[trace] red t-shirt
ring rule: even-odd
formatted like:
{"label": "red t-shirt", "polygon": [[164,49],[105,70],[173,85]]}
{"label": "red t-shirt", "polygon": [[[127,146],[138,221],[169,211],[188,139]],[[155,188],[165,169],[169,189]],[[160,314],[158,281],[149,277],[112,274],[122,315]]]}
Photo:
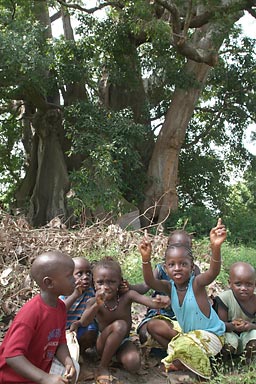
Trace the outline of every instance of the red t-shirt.
{"label": "red t-shirt", "polygon": [[64,303],[59,299],[56,307],[52,307],[44,303],[40,295],[37,295],[29,301],[20,309],[6,334],[4,339],[0,347],[0,384],[15,383],[32,383],[31,381],[20,376],[11,368],[6,363],[5,359],[9,357],[13,357],[22,355],[26,357],[32,364],[46,372],[49,372],[57,347],[61,344],[66,343],[65,329],[66,321],[66,308]]}

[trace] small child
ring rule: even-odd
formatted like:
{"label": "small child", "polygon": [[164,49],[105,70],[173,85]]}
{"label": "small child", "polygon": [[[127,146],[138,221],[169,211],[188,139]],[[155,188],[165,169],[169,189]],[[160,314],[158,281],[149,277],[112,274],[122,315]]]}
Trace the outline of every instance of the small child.
{"label": "small child", "polygon": [[233,354],[241,354],[245,351],[245,358],[248,365],[252,360],[256,353],[256,294],[254,293],[256,282],[256,272],[252,265],[244,262],[237,262],[231,265],[229,275],[229,281],[230,289],[227,290],[219,294],[215,299],[216,310],[220,318],[224,321],[226,326],[225,343],[221,352],[225,361]]}
{"label": "small child", "polygon": [[[67,316],[66,329],[70,329],[71,324],[75,321],[80,319],[86,307],[86,303],[88,299],[95,296],[94,288],[92,286],[92,275],[91,266],[88,260],[84,258],[80,257],[73,258],[75,266],[74,271],[75,285],[75,289],[73,293],[69,296],[62,296],[60,297],[65,303],[67,311]],[[80,347],[81,355],[84,356],[86,349],[96,346],[96,342],[98,333],[98,326],[94,320],[92,323],[85,327],[79,327],[77,330],[77,339]]]}
{"label": "small child", "polygon": [[191,249],[181,244],[172,244],[167,248],[165,256],[165,268],[170,280],[159,280],[154,277],[150,261],[151,253],[151,244],[145,237],[139,247],[142,258],[144,280],[149,286],[158,291],[167,294],[171,299],[171,305],[174,313],[182,330],[170,342],[168,346],[168,356],[162,360],[167,369],[178,370],[186,370],[206,379],[210,379],[211,371],[209,356],[213,356],[219,353],[222,347],[222,336],[225,331],[225,326],[211,306],[208,299],[206,288],[218,275],[220,271],[221,261],[220,249],[222,244],[226,238],[226,231],[224,226],[219,219],[216,227],[211,230],[210,235],[212,254],[210,261],[210,266],[208,270],[195,276],[193,272],[194,264]]}
{"label": "small child", "polygon": [[70,355],[66,342],[65,332],[66,314],[66,309],[64,304],[59,298],[60,294],[69,295],[74,291],[74,279],[73,275],[74,267],[74,262],[70,257],[58,251],[51,251],[39,255],[32,264],[31,273],[32,277],[40,287],[40,293],[25,304],[16,315],[0,347],[0,384],[15,383],[34,383],[47,384],[74,383],[76,379],[76,369],[79,370],[79,364],[75,367]]}
{"label": "small child", "polygon": [[[163,309],[148,309],[145,317],[139,325],[137,330],[142,346],[149,346],[157,348],[161,347],[166,350],[171,339],[181,330],[171,306]],[[184,230],[176,230],[170,233],[168,240],[168,246],[172,244],[182,244],[188,248],[191,248],[192,244],[190,235]],[[158,263],[153,273],[155,278],[161,280],[170,280],[165,268],[164,263]],[[194,265],[195,270],[195,274],[201,273],[198,266]],[[155,297],[159,292],[155,291],[151,297]]]}
{"label": "small child", "polygon": [[140,355],[138,349],[129,338],[132,323],[131,308],[132,303],[135,302],[154,308],[161,308],[169,305],[170,301],[168,297],[157,296],[155,299],[142,295],[132,289],[119,295],[119,288],[122,283],[122,273],[119,263],[111,259],[107,258],[98,262],[93,269],[93,277],[96,294],[94,298],[88,300],[86,309],[80,320],[70,328],[73,329],[77,326],[85,326],[94,320],[95,318],[98,324],[100,333],[97,340],[96,347],[101,359],[96,375],[96,384],[103,384],[115,382],[116,378],[109,374],[109,364],[115,354],[117,361],[121,362],[125,369],[131,372],[135,372],[139,370],[140,366]]}

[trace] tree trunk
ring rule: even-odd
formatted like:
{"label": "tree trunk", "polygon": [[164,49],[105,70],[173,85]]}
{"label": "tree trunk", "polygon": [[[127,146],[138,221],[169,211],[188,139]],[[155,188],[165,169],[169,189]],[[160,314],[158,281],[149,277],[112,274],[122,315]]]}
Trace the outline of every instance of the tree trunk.
{"label": "tree trunk", "polygon": [[159,223],[163,222],[169,215],[171,210],[177,209],[178,201],[176,189],[178,174],[178,169],[179,153],[185,138],[186,130],[201,92],[202,87],[205,82],[210,69],[209,65],[189,61],[186,65],[186,71],[192,73],[201,86],[197,88],[191,88],[187,90],[176,89],[168,111],[164,123],[158,136],[148,170],[148,176],[149,182],[148,187],[145,193],[144,212],[145,216],[141,223],[146,226],[150,224],[152,220]]}
{"label": "tree trunk", "polygon": [[58,215],[67,219],[66,200],[66,194],[69,189],[69,182],[67,170],[63,153],[60,143],[59,136],[63,136],[62,115],[59,110],[51,109],[44,113],[38,112],[35,117],[34,122],[34,126],[39,140],[37,148],[38,160],[37,174],[32,196],[30,200],[29,219],[30,223],[34,226],[40,226],[45,224]]}

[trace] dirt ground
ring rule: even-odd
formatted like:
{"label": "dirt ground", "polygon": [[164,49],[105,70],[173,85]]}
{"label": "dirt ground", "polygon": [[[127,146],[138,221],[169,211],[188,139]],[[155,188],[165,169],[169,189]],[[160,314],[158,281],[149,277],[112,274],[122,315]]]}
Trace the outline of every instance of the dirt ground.
{"label": "dirt ground", "polygon": [[[140,372],[135,374],[132,374],[126,371],[119,366],[113,364],[110,369],[111,374],[116,377],[120,381],[114,381],[114,384],[163,384],[167,384],[167,377],[164,375],[160,366],[160,358],[153,356],[149,356],[146,362],[142,360],[142,366]],[[81,365],[81,370],[78,384],[95,384],[95,379],[93,378],[90,380],[87,379],[88,373],[92,373],[91,378],[93,375],[93,373],[97,367],[98,363],[95,359],[89,359],[85,360]]]}

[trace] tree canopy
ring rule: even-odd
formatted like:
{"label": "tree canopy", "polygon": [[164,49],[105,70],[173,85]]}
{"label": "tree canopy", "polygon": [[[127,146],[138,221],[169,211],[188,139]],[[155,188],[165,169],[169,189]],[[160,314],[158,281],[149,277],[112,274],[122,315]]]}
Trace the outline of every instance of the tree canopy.
{"label": "tree canopy", "polygon": [[[255,18],[255,1],[216,0],[180,1],[159,0],[107,1],[92,2],[55,0],[19,1],[0,0],[0,41],[1,45],[0,66],[0,154],[1,204],[5,209],[24,213],[33,226],[42,226],[57,216],[70,223],[82,216],[89,220],[94,220],[110,212],[115,217],[138,206],[143,226],[169,221],[177,209],[183,212],[194,207],[203,207],[214,215],[228,213],[229,182],[233,174],[254,166],[253,158],[244,147],[243,136],[248,125],[256,120],[255,97],[255,40],[244,37],[237,22],[246,12]],[[53,37],[52,24],[58,19],[62,21],[63,35]],[[104,12],[104,17],[99,17],[99,11]]]}

